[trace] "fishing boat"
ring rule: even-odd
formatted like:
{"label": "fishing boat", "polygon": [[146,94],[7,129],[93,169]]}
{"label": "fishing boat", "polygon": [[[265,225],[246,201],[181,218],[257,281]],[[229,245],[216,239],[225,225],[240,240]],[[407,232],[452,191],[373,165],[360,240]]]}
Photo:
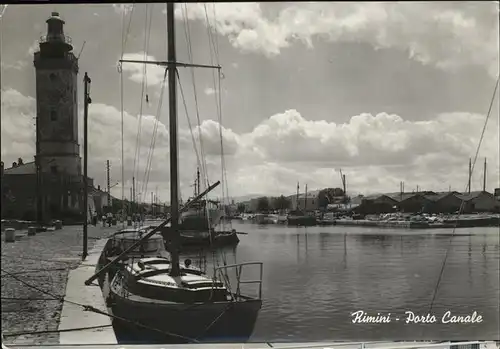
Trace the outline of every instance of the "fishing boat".
{"label": "fishing boat", "polygon": [[205,232],[211,229],[219,224],[223,215],[222,210],[217,207],[217,203],[210,200],[200,200],[202,201],[189,210],[185,212],[181,215],[181,220],[180,224],[181,230],[192,231],[198,231]]}
{"label": "fishing boat", "polygon": [[[181,237],[183,231],[197,232],[196,231],[207,233],[206,236],[208,236],[208,232],[220,223],[223,213],[223,212],[219,206],[219,202],[212,200],[200,200],[189,209],[181,214],[180,221]],[[194,198],[200,193],[201,189],[200,185],[201,183],[199,167],[197,170],[197,174],[194,185]],[[193,200],[190,197],[188,201]]]}
{"label": "fishing boat", "polygon": [[309,215],[304,212],[300,210],[294,210],[289,212],[287,216],[287,224],[291,226],[313,226],[317,224],[317,221],[315,216]]}
{"label": "fishing boat", "polygon": [[[171,258],[159,257],[149,257],[139,258],[117,270],[109,286],[109,292],[106,301],[113,322],[148,343],[222,342],[247,341],[253,331],[262,303],[262,278],[263,266],[262,262],[251,262],[220,266],[214,265],[213,275],[209,276],[198,269],[192,268],[188,259],[181,266],[179,252],[181,247],[180,222],[182,213],[191,209],[202,200],[206,200],[206,195],[218,185],[220,181],[213,184],[184,205],[180,206],[178,178],[177,105],[176,89],[177,83],[177,67],[200,67],[216,69],[221,67],[180,63],[176,61],[174,22],[174,3],[167,3],[166,7],[168,46],[168,62],[120,60],[120,63],[136,63],[166,66],[166,77],[168,77],[170,158],[170,217],[127,248],[85,282],[87,286],[118,263],[143,242],[161,232]],[[255,296],[243,294],[242,284],[258,284],[258,290]],[[243,281],[241,276],[251,273],[242,271],[257,266],[257,273],[253,273],[254,280]],[[229,270],[235,271],[236,285],[230,283]]]}
{"label": "fishing boat", "polygon": [[299,209],[300,188],[299,183],[297,183],[296,202],[295,209],[289,212],[287,216],[287,224],[291,226],[313,226],[317,224],[317,221],[315,216],[307,214],[307,184],[305,188],[304,203],[304,210]]}
{"label": "fishing boat", "polygon": [[256,223],[261,225],[270,224],[277,224],[278,222],[278,215],[272,214],[256,214],[254,218],[255,222]]}
{"label": "fishing boat", "polygon": [[[192,247],[214,247],[233,246],[239,244],[239,239],[235,230],[221,231],[216,229],[221,222],[224,212],[219,206],[219,202],[213,200],[203,199],[191,205],[191,208],[181,214],[179,226],[180,230],[180,244],[184,249]],[[197,172],[197,177],[194,184],[194,197],[196,197],[201,191],[200,182],[200,172],[198,167]],[[193,198],[189,198],[188,201],[189,203]]]}
{"label": "fishing boat", "polygon": [[238,234],[234,228],[230,231],[216,231],[215,229],[211,229],[208,231],[184,230],[180,230],[180,242],[182,250],[186,250],[192,247],[209,247],[214,248],[228,246],[234,246],[238,244],[240,240],[237,235]]}

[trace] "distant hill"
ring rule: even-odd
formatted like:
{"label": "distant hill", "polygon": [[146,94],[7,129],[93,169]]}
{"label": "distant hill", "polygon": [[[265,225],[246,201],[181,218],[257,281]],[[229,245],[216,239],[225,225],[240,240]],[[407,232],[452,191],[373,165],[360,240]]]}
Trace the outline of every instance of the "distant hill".
{"label": "distant hill", "polygon": [[[289,198],[296,195],[296,193],[290,194],[291,193],[287,194],[283,193],[285,194],[274,195],[258,194],[251,194],[243,196],[235,197],[231,198],[237,203],[249,201],[253,199],[265,196],[272,197],[277,197],[281,195],[282,195]],[[318,194],[320,190],[315,190],[311,191],[308,191],[309,195],[316,194]],[[300,194],[305,194],[301,190]]]}
{"label": "distant hill", "polygon": [[[251,200],[257,198],[265,196],[273,197],[276,196],[281,196],[279,195],[275,195],[255,194],[249,194],[249,195],[234,197],[230,198],[236,203],[246,202]],[[319,189],[317,190],[308,190],[308,195],[316,195],[323,189]],[[288,193],[288,194],[283,193],[282,195],[288,198],[290,198],[296,195],[296,191],[292,193]],[[353,197],[358,195],[358,192],[347,192],[348,195]],[[300,195],[306,194],[305,193],[303,189],[302,190],[301,188]]]}
{"label": "distant hill", "polygon": [[233,199],[235,203],[239,203],[249,201],[252,199],[257,198],[264,196],[266,195],[262,194],[249,194],[249,195],[234,197],[231,198],[232,201]]}

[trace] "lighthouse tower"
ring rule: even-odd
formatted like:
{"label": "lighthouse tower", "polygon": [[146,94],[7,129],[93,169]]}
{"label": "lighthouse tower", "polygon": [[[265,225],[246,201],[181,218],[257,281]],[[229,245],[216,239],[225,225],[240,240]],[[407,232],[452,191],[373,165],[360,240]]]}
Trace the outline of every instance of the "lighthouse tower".
{"label": "lighthouse tower", "polygon": [[34,53],[34,64],[36,71],[37,132],[37,149],[36,154],[41,173],[45,174],[77,176],[81,176],[81,159],[79,154],[78,131],[78,105],[77,92],[78,60],[72,52],[73,48],[70,37],[66,36],[63,29],[65,23],[55,11],[47,21],[47,35],[41,37],[39,45],[39,51]]}
{"label": "lighthouse tower", "polygon": [[63,217],[67,211],[80,212],[82,205],[82,176],[78,137],[78,97],[77,93],[78,75],[78,61],[72,51],[71,38],[64,34],[64,22],[57,12],[52,12],[51,16],[47,21],[47,34],[40,38],[39,49],[34,55],[34,64],[36,72],[36,102],[37,108],[36,143],[37,191],[37,220]]}

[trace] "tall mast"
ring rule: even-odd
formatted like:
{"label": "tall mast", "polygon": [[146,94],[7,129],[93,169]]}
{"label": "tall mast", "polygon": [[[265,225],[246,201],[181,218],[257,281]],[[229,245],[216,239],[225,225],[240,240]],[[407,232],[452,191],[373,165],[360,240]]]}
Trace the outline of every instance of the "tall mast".
{"label": "tall mast", "polygon": [[469,159],[469,163],[468,180],[468,194],[472,193],[471,192],[471,183],[472,169],[471,158]]}
{"label": "tall mast", "polygon": [[176,63],[175,29],[174,12],[174,3],[170,1],[167,5],[167,36],[168,58],[169,64],[167,67],[169,104],[169,113],[170,169],[170,193],[171,215],[171,231],[172,239],[171,258],[172,262],[171,276],[179,276],[180,272],[179,265],[178,237],[179,233],[179,227],[178,176],[178,155],[177,132],[177,112]]}
{"label": "tall mast", "polygon": [[197,185],[196,190],[196,195],[197,195],[201,192],[200,189],[201,188],[200,185],[200,171],[198,166],[197,169],[197,178],[196,187]]}
{"label": "tall mast", "polygon": [[167,5],[167,32],[168,61],[119,60],[120,63],[131,63],[152,64],[162,66],[166,66],[166,74],[168,74],[169,115],[170,157],[170,189],[171,213],[170,217],[123,252],[118,257],[98,271],[98,272],[84,282],[88,285],[135,248],[143,241],[150,238],[155,233],[165,228],[168,223],[171,223],[171,227],[167,230],[168,237],[172,237],[172,242],[170,251],[172,267],[170,275],[175,277],[180,275],[179,260],[179,215],[201,200],[208,193],[220,184],[220,180],[211,185],[204,191],[180,208],[179,212],[178,164],[177,121],[176,67],[192,67],[218,69],[220,72],[221,66],[182,63],[176,61],[175,42],[174,13],[174,3],[170,2]]}
{"label": "tall mast", "polygon": [[135,192],[135,177],[132,177],[132,213],[133,215],[137,213],[138,211],[137,209],[139,205],[137,203],[137,195]]}
{"label": "tall mast", "polygon": [[[177,132],[177,98],[176,81],[177,67],[191,67],[217,69],[220,71],[221,67],[219,66],[196,64],[192,64],[177,62],[176,57],[174,15],[174,2],[167,2],[167,37],[168,61],[119,60],[120,63],[136,63],[157,65],[166,67],[166,73],[168,76],[169,117],[169,126],[170,166],[170,194],[171,216],[171,224],[169,237],[172,241],[170,250],[172,266],[171,275],[176,276],[180,275],[179,262],[179,197],[178,174],[178,155]],[[215,187],[212,185],[208,187],[212,190]],[[202,199],[198,197],[196,201]],[[203,197],[207,192],[205,190]]]}
{"label": "tall mast", "polygon": [[483,192],[487,191],[486,190],[486,179],[487,163],[487,159],[485,158],[484,162],[483,179]]}

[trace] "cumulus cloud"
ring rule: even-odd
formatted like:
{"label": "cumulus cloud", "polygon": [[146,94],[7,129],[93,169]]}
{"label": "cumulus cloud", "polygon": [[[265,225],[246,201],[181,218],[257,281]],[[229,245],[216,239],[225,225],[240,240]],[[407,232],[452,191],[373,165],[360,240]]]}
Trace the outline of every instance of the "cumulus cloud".
{"label": "cumulus cloud", "polygon": [[[34,119],[36,107],[34,98],[25,96],[13,89],[2,90],[2,101],[1,105],[2,111],[1,136],[1,149],[2,161],[8,157],[12,162],[16,161],[19,157],[23,158],[26,162],[34,160],[34,156],[35,144],[34,140],[35,128],[35,119]],[[10,163],[6,162],[7,166]]]}
{"label": "cumulus cloud", "polygon": [[[271,57],[280,54],[281,50],[299,40],[311,47],[313,38],[339,42],[363,42],[371,44],[376,48],[394,48],[407,51],[409,56],[425,64],[433,64],[444,69],[453,69],[471,64],[485,67],[494,78],[498,75],[498,2],[414,2],[400,3],[396,2],[348,3],[311,2],[290,4],[283,8],[275,18],[267,18],[263,12],[259,3],[185,4],[188,19],[206,21],[207,16],[212,27],[222,35],[227,36],[232,45],[244,51],[259,51]],[[178,7],[176,15],[180,17],[184,15],[184,7]]]}
{"label": "cumulus cloud", "polygon": [[[384,113],[373,115],[367,113],[354,116],[347,123],[339,124],[332,122],[306,120],[297,110],[290,110],[274,115],[257,126],[249,133],[240,136],[240,144],[246,144],[247,150],[251,146],[256,157],[269,164],[266,168],[271,172],[264,178],[283,175],[291,170],[295,171],[295,180],[306,181],[320,187],[336,181],[337,175],[332,172],[340,167],[349,172],[350,185],[357,191],[396,191],[400,181],[410,181],[415,185],[432,190],[446,190],[450,184],[457,190],[463,190],[462,186],[466,183],[467,164],[469,157],[474,157],[486,116],[467,113],[446,113],[438,115],[432,120],[411,122],[404,120],[401,116]],[[489,159],[488,175],[490,188],[499,186],[499,146],[498,120],[491,118],[488,124],[479,155]],[[481,166],[476,166],[476,181],[472,187],[480,190]],[[315,172],[310,174],[311,168],[316,168]],[[259,171],[265,171],[261,166]]]}
{"label": "cumulus cloud", "polygon": [[17,61],[13,63],[11,63],[1,62],[1,67],[2,69],[6,69],[21,70],[27,66],[27,63],[24,61]]}
{"label": "cumulus cloud", "polygon": [[37,40],[35,41],[34,41],[28,49],[27,54],[28,56],[33,57],[34,53],[38,51],[39,49],[39,41]]}
{"label": "cumulus cloud", "polygon": [[208,87],[204,89],[204,93],[207,95],[212,95],[216,93],[216,91],[212,88]]}
{"label": "cumulus cloud", "polygon": [[[155,116],[147,115],[140,117],[124,111],[123,118],[124,154],[123,158],[126,198],[132,181],[132,175],[136,177],[137,193],[142,192],[142,197],[149,200],[149,196],[146,192],[154,191],[158,186],[161,198],[166,199],[169,186],[169,137],[166,118],[161,113],[158,122]],[[105,168],[106,160],[110,160],[112,169],[112,183],[121,182],[121,111],[112,106],[93,102],[89,107],[89,174],[99,184],[104,185],[106,176]],[[2,91],[2,123],[1,134],[2,160],[8,164],[20,157],[27,161],[32,161],[35,153],[35,127],[36,103],[34,98],[25,96],[13,89]],[[189,129],[180,129],[178,134],[179,144],[179,157],[182,162],[180,181],[185,196],[191,193],[190,186],[198,164],[192,138],[194,136],[198,153],[200,133],[207,161],[207,169],[220,168],[220,142],[219,123],[206,119],[201,125],[193,130],[193,136]],[[230,155],[235,154],[238,147],[236,135],[230,130],[222,129],[224,144],[224,153]],[[83,147],[83,116],[80,109],[79,122],[79,143]],[[112,189],[112,194],[121,198],[121,184]]]}
{"label": "cumulus cloud", "polygon": [[[221,178],[221,132],[230,194],[235,196],[258,193],[274,195],[294,193],[296,182],[307,184],[310,190],[341,185],[337,169],[341,168],[346,175],[348,191],[360,193],[398,191],[400,181],[405,181],[405,188],[411,190],[416,188],[446,191],[450,185],[453,190],[464,190],[467,181],[468,159],[474,156],[485,120],[485,115],[456,112],[439,114],[427,121],[409,121],[398,115],[383,113],[374,115],[366,113],[353,116],[345,123],[314,121],[292,109],[269,117],[249,132],[240,134],[223,127],[213,120],[206,120],[192,131],[199,151],[199,135],[201,135],[209,179],[213,182]],[[162,115],[157,125],[156,141],[147,190],[144,185],[144,173],[155,125],[155,116],[143,116],[141,122],[140,153],[136,158],[136,144],[139,120],[136,115],[124,112],[124,140],[125,194],[127,198],[136,162],[137,193],[144,192],[142,197],[149,201],[147,193],[159,188],[161,198],[166,200],[169,190],[169,153],[167,119]],[[89,173],[100,184],[105,184],[105,161],[111,160],[112,182],[121,181],[121,112],[114,107],[97,103],[91,105],[89,111]],[[2,123],[2,160],[8,164],[19,157],[32,158],[34,151],[34,128],[35,100],[11,89],[4,91]],[[472,190],[481,190],[483,157],[488,157],[488,190],[499,187],[499,145],[498,120],[492,116],[486,130],[472,182]],[[192,135],[188,129],[180,129],[179,135],[180,178],[183,198],[192,193],[191,185],[198,165],[193,147]],[[121,197],[121,185],[111,189],[114,196]]]}
{"label": "cumulus cloud", "polygon": [[[162,82],[165,75],[165,67],[155,65],[135,63],[128,63],[124,62],[121,67],[123,72],[128,75],[129,79],[137,83],[142,83],[144,76],[146,81],[149,86],[160,86]],[[157,61],[157,59],[153,56],[149,55],[145,55],[144,52],[140,52],[136,53],[127,53],[123,55],[123,60]]]}

